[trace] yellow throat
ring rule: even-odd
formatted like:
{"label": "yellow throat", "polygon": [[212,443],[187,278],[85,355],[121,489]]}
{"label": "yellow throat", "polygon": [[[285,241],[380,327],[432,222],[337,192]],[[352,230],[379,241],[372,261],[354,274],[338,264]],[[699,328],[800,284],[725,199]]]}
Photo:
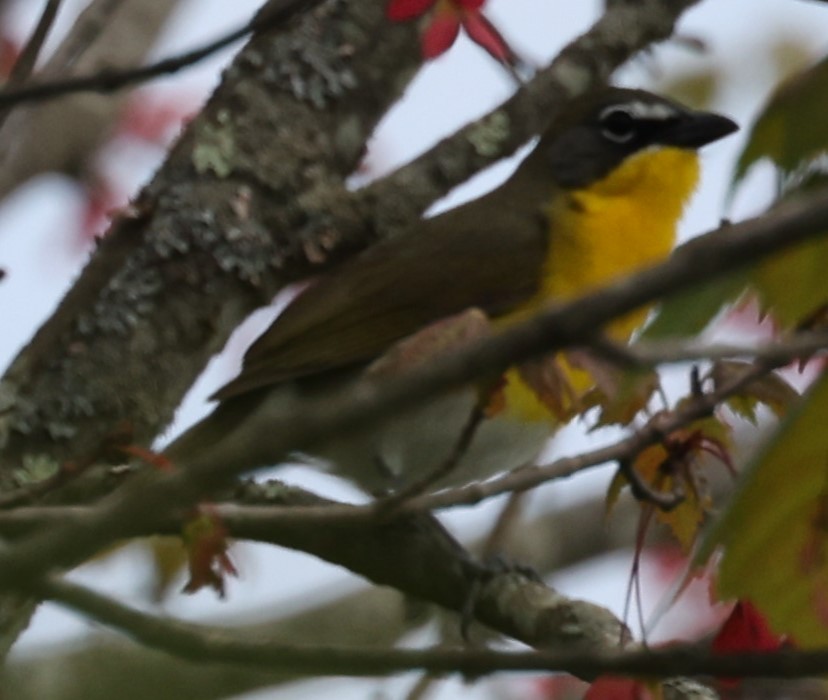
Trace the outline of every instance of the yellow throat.
{"label": "yellow throat", "polygon": [[[585,188],[561,192],[546,210],[550,227],[550,242],[540,289],[529,303],[501,320],[506,325],[530,317],[550,301],[572,298],[665,258],[674,246],[677,225],[699,179],[699,159],[694,151],[668,147],[656,147],[634,154],[604,178]],[[521,379],[517,369],[507,371],[504,392],[505,404],[529,421],[550,420],[550,410]],[[606,330],[613,338],[625,341],[643,321],[647,312],[645,308],[614,321]],[[587,373],[564,364],[568,381],[579,396],[593,384]]]}

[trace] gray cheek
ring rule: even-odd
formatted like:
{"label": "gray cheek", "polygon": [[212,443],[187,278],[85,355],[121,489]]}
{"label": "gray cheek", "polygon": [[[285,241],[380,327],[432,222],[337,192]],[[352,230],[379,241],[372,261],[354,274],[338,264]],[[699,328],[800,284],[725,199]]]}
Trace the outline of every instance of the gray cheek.
{"label": "gray cheek", "polygon": [[550,145],[545,155],[556,183],[562,187],[569,189],[583,187],[603,177],[623,159],[623,148],[613,148],[593,130],[584,128],[577,128],[569,131]]}

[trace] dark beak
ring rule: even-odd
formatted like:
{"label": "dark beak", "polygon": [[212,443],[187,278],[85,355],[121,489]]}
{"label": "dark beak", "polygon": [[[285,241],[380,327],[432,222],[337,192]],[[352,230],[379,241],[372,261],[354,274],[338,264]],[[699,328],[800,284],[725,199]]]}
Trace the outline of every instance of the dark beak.
{"label": "dark beak", "polygon": [[664,144],[676,146],[681,148],[696,149],[722,138],[738,130],[738,125],[727,117],[713,113],[705,112],[688,112],[667,127],[658,140]]}

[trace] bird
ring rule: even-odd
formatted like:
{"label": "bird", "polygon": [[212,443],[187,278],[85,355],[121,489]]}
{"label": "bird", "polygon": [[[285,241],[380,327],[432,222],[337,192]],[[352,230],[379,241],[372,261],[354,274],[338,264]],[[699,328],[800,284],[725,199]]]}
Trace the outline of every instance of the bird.
{"label": "bird", "polygon": [[[232,461],[243,469],[261,468],[285,457],[267,449],[269,416],[291,411],[305,396],[321,397],[370,375],[380,379],[455,347],[464,338],[523,321],[553,302],[566,301],[667,257],[675,243],[676,227],[699,179],[699,149],[736,131],[737,124],[723,115],[694,109],[645,90],[607,86],[570,101],[508,180],[489,193],[437,216],[417,220],[403,234],[383,240],[348,260],[300,293],[247,350],[240,374],[213,394],[217,408],[163,450],[171,464],[186,464],[199,455]],[[302,458],[346,478],[370,494],[394,492],[447,466],[432,488],[458,485],[535,461],[562,421],[560,406],[552,407],[522,368],[512,367],[482,390],[480,386],[458,390],[365,429],[302,448]],[[647,312],[640,311],[617,320],[603,331],[625,343]],[[568,391],[586,391],[592,378],[564,361],[559,365]]]}

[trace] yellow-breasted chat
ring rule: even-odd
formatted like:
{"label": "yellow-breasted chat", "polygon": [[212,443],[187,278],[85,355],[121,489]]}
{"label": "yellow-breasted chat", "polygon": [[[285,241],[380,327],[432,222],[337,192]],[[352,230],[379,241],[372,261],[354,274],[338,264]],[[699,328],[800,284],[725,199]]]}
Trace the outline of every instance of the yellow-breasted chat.
{"label": "yellow-breasted chat", "polygon": [[[677,223],[700,175],[697,149],[738,129],[728,117],[692,109],[642,90],[605,88],[570,103],[507,182],[482,197],[433,218],[417,221],[406,233],[380,243],[347,262],[301,294],[248,349],[240,375],[213,395],[220,402],[215,411],[172,443],[164,453],[174,463],[185,463],[200,450],[247,468],[265,466],[277,458],[267,450],[267,416],[287,409],[300,397],[342,388],[362,375],[392,371],[408,347],[429,347],[415,339],[433,336],[436,347],[445,341],[433,329],[474,309],[501,326],[529,317],[549,302],[571,298],[667,256],[673,247]],[[429,474],[448,458],[481,398],[477,387],[435,399],[423,407],[360,432],[306,450],[329,463],[332,470],[372,492],[388,490]],[[516,368],[498,380],[499,409],[483,416],[451,471],[437,486],[480,478],[520,466],[535,459],[560,421]],[[644,317],[641,313],[619,319],[604,332],[625,340]],[[578,392],[588,389],[588,375],[564,364],[567,382]]]}

